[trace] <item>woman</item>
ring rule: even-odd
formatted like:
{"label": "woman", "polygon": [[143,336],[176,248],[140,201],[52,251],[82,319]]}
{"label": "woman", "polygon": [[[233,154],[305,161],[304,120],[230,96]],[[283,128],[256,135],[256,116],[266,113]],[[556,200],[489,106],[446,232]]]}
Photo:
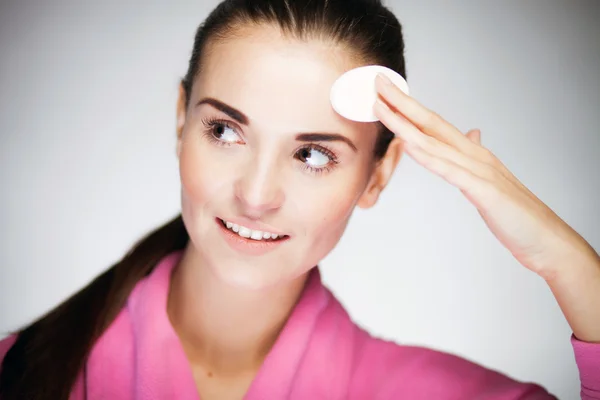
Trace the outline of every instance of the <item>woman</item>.
{"label": "woman", "polygon": [[518,382],[458,357],[422,348],[401,346],[373,338],[354,324],[334,297],[322,286],[316,265],[337,244],[355,207],[373,207],[404,152],[460,189],[479,211],[491,230],[522,264],[547,281],[574,332],[572,339],[582,378],[582,396],[600,399],[600,257],[586,242],[513,177],[497,159],[480,144],[477,130],[465,135],[381,78],[376,81],[381,100],[374,108],[382,123],[354,123],[336,114],[329,103],[330,86],[344,71],[366,64],[383,64],[405,76],[401,27],[396,18],[376,0],[251,1],[224,0],[198,30],[187,74],[181,83],[177,114],[177,143],[182,189],[182,215],[149,235],[118,263],[65,303],[2,343],[1,349],[0,396],[4,399],[128,399],[392,399],[553,398],[539,385]]}

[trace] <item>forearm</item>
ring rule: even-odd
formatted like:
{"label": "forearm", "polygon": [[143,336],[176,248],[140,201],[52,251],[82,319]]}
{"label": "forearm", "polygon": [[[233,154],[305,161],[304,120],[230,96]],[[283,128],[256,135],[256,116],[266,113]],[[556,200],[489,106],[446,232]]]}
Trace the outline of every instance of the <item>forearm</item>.
{"label": "forearm", "polygon": [[551,277],[545,278],[570,326],[576,338],[582,341],[594,343],[600,343],[600,257],[589,244],[585,243],[581,248],[574,251],[562,260],[557,260],[558,265],[554,269],[555,273]]}

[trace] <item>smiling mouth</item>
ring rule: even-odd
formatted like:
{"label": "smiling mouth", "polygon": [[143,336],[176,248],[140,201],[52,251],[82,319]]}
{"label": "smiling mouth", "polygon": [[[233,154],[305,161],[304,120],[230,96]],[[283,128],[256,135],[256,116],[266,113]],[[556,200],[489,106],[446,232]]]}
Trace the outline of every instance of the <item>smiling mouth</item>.
{"label": "smiling mouth", "polygon": [[254,230],[240,225],[236,224],[217,218],[218,222],[222,225],[222,227],[233,233],[239,237],[258,242],[277,242],[285,240],[290,237],[287,235],[280,235],[265,231]]}

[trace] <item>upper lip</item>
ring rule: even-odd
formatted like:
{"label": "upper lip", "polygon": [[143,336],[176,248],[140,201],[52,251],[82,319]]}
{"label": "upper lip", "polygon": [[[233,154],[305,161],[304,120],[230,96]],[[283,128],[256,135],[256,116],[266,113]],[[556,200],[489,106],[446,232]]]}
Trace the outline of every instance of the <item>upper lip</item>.
{"label": "upper lip", "polygon": [[279,236],[290,236],[286,234],[269,225],[257,221],[253,221],[242,217],[243,218],[221,218],[221,220],[235,224],[254,230],[276,234]]}

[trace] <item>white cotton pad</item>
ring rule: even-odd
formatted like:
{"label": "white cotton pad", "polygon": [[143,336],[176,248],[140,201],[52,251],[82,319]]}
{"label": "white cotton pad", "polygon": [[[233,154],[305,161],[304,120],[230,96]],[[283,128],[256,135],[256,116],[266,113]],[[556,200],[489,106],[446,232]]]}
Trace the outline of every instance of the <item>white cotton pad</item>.
{"label": "white cotton pad", "polygon": [[375,87],[375,80],[378,73],[383,73],[396,85],[405,93],[409,95],[409,89],[406,81],[400,74],[386,67],[378,65],[373,65],[356,68],[348,71],[335,81],[331,89],[330,96],[331,103],[335,111],[344,117],[351,120],[359,122],[374,122],[379,120],[374,114],[373,109],[378,96]]}

